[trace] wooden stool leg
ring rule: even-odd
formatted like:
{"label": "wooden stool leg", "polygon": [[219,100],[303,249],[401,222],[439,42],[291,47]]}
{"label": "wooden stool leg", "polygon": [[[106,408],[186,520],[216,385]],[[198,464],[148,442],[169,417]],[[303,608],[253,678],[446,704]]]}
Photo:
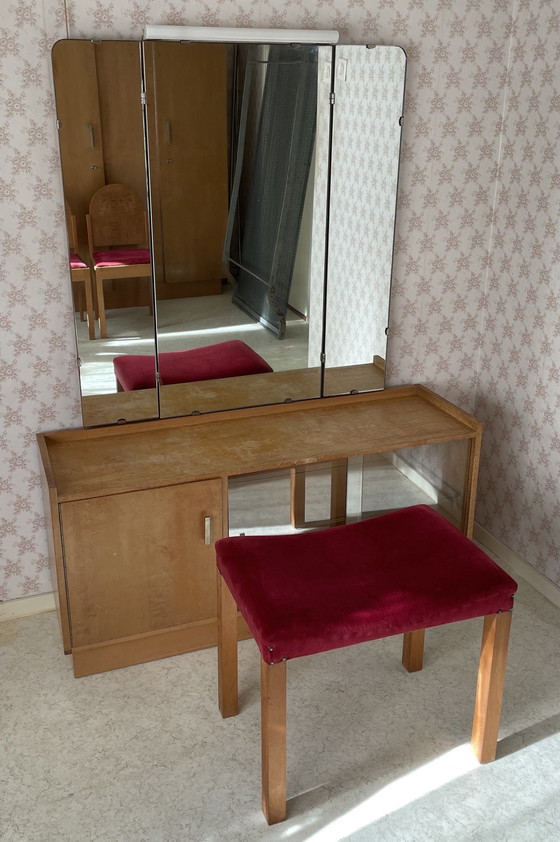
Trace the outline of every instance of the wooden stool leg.
{"label": "wooden stool leg", "polygon": [[97,272],[95,273],[96,281],[97,307],[99,320],[100,332],[100,338],[107,338],[106,314],[104,302],[103,279],[101,275]]}
{"label": "wooden stool leg", "polygon": [[218,699],[220,712],[224,718],[238,715],[238,663],[237,640],[237,606],[229,589],[222,576],[218,573],[217,627],[218,637]]}
{"label": "wooden stool leg", "polygon": [[495,759],[497,746],[510,628],[511,622],[511,611],[485,616],[477,685],[472,737],[472,747],[480,763],[490,762]]}
{"label": "wooden stool leg", "polygon": [[346,518],[347,496],[348,459],[334,460],[331,464],[331,509],[330,516],[332,521],[339,523],[344,523]]}
{"label": "wooden stool leg", "polygon": [[425,635],[425,629],[404,633],[403,638],[402,665],[410,672],[419,671],[423,668],[424,641]]}
{"label": "wooden stool leg", "polygon": [[261,735],[262,757],[262,810],[269,825],[282,821],[286,818],[286,661],[271,665],[261,660]]}
{"label": "wooden stool leg", "polygon": [[92,285],[91,276],[86,280],[84,282],[84,286],[86,306],[89,339],[95,339],[95,320],[93,304]]}
{"label": "wooden stool leg", "polygon": [[293,467],[290,470],[290,503],[291,525],[295,528],[303,528],[305,525],[305,466]]}
{"label": "wooden stool leg", "polygon": [[[348,459],[337,459],[321,467],[317,465],[309,466],[304,465],[290,468],[290,499],[291,525],[295,528],[312,528],[346,522],[347,496],[347,479]],[[330,518],[313,521],[307,521],[305,512],[306,494],[306,476],[307,470],[330,470]]]}

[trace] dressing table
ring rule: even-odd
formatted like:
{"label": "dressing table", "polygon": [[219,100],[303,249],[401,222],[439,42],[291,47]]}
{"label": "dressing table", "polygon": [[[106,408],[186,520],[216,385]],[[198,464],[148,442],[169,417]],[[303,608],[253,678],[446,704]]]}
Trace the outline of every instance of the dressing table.
{"label": "dressing table", "polygon": [[[216,580],[213,541],[228,534],[228,485],[265,472],[290,471],[292,526],[305,527],[305,474],[317,466],[331,472],[331,524],[350,516],[346,493],[349,461],[380,453],[406,464],[412,448],[431,447],[439,453],[449,443],[462,443],[466,454],[457,483],[463,501],[457,519],[465,534],[472,535],[481,434],[481,422],[419,385],[384,389],[384,363],[392,262],[406,57],[399,47],[282,45],[199,45],[183,39],[175,44],[119,42],[59,42],[52,51],[64,187],[83,226],[89,196],[100,184],[119,181],[141,185],[146,178],[151,239],[153,334],[149,341],[135,339],[134,322],[104,345],[97,338],[100,362],[121,352],[154,354],[156,388],[127,392],[93,389],[81,369],[84,428],[39,433],[53,580],[65,652],[72,655],[74,675],[82,676],[212,646],[216,643]],[[157,359],[169,338],[157,310],[162,301],[186,316],[173,330],[183,343],[204,333],[182,299],[223,294],[222,271],[233,287],[233,304],[249,315],[242,339],[268,329],[289,349],[292,334],[305,332],[307,365],[283,363],[268,373],[163,386],[158,382]],[[209,137],[195,114],[185,119],[185,104],[200,100],[205,85],[214,104],[215,124],[222,127],[213,149],[221,168],[230,154],[227,198],[220,178],[220,214],[210,213],[222,226],[212,234],[212,274],[195,266],[208,264],[207,254],[181,253],[179,240],[207,179],[193,176],[200,153],[196,139],[201,129],[205,148]],[[150,303],[140,298],[140,286],[105,288],[105,300],[122,311]],[[197,96],[187,100],[172,96],[191,77],[196,68]],[[123,141],[134,124],[139,128],[133,154],[122,160]],[[281,135],[290,119],[294,163]],[[272,128],[279,100],[283,117],[277,138]],[[229,323],[212,326],[212,332],[233,334]],[[260,238],[272,237],[272,264]],[[286,322],[286,311],[299,314],[299,325]],[[215,258],[225,236],[227,260]],[[271,180],[258,176],[263,162]],[[263,234],[259,222],[266,217],[268,228]],[[240,619],[239,635],[248,634]]]}
{"label": "dressing table", "polygon": [[286,467],[307,466],[358,455],[395,451],[420,445],[465,441],[468,445],[461,526],[467,535],[472,535],[482,423],[421,386],[404,386],[371,393],[103,428],[68,430],[38,435],[45,476],[45,491],[51,516],[53,570],[65,653],[71,653],[76,677],[216,645],[216,577],[212,542],[228,533],[228,480],[239,476]]}

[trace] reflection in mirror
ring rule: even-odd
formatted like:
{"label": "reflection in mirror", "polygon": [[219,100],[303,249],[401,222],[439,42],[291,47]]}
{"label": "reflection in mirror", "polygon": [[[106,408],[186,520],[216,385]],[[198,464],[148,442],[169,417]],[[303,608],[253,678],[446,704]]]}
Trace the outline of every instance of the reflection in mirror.
{"label": "reflection in mirror", "polygon": [[[334,73],[335,105],[333,111],[328,249],[324,395],[383,388],[385,355],[392,267],[397,189],[406,64],[406,56],[401,48],[393,46],[337,46]],[[319,344],[322,338],[315,331],[311,343]],[[326,116],[319,114],[319,123],[326,123]],[[315,294],[324,294],[320,285]]]}
{"label": "reflection in mirror", "polygon": [[[312,214],[325,222],[325,190],[320,207],[314,199],[314,151],[317,104],[317,55],[329,47],[158,42],[144,42],[146,77],[147,121],[156,286],[161,416],[171,416],[320,396],[320,357],[317,353],[308,370],[308,336],[310,323],[322,324],[322,300],[312,313],[309,303]],[[319,258],[315,268],[322,284],[323,264]]]}
{"label": "reflection in mirror", "polygon": [[126,351],[154,356],[155,341],[150,278],[150,256],[147,250],[145,153],[142,111],[140,45],[135,42],[95,42],[66,40],[53,46],[52,59],[66,215],[69,235],[70,259],[82,397],[83,419],[86,426],[157,417],[158,406],[155,386],[140,393],[116,395],[117,387],[112,359]]}
{"label": "reflection in mirror", "polygon": [[[53,47],[53,66],[74,293],[84,420],[86,426],[219,410],[382,388],[392,251],[405,66],[404,52],[396,47],[222,44],[213,43],[60,41]],[[105,194],[116,215],[114,224],[95,216]],[[321,353],[327,353],[322,393]],[[146,106],[141,105],[142,60]],[[148,209],[150,242],[145,242]],[[156,300],[151,302],[150,272]]]}

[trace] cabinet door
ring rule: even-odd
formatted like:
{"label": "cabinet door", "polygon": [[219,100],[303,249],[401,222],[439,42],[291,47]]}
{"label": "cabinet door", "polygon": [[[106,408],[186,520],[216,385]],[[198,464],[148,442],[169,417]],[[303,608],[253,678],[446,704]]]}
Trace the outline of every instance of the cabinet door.
{"label": "cabinet door", "polygon": [[[216,616],[216,577],[213,541],[222,535],[222,480],[210,480],[175,486],[133,492],[61,504],[60,511],[63,534],[72,646],[79,647],[210,619]],[[204,543],[209,537],[204,518],[211,518],[211,543]]]}

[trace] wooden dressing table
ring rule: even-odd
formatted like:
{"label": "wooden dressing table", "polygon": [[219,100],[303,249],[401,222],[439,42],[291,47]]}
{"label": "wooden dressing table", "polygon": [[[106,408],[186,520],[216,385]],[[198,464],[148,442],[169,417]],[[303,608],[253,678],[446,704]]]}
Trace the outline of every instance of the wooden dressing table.
{"label": "wooden dressing table", "polygon": [[91,429],[76,429],[38,434],[51,522],[53,576],[65,653],[71,653],[76,677],[212,646],[216,643],[216,577],[212,542],[228,531],[228,479],[278,468],[292,468],[421,445],[466,441],[468,448],[461,527],[467,535],[472,536],[482,423],[422,386],[406,386],[370,393]]}

